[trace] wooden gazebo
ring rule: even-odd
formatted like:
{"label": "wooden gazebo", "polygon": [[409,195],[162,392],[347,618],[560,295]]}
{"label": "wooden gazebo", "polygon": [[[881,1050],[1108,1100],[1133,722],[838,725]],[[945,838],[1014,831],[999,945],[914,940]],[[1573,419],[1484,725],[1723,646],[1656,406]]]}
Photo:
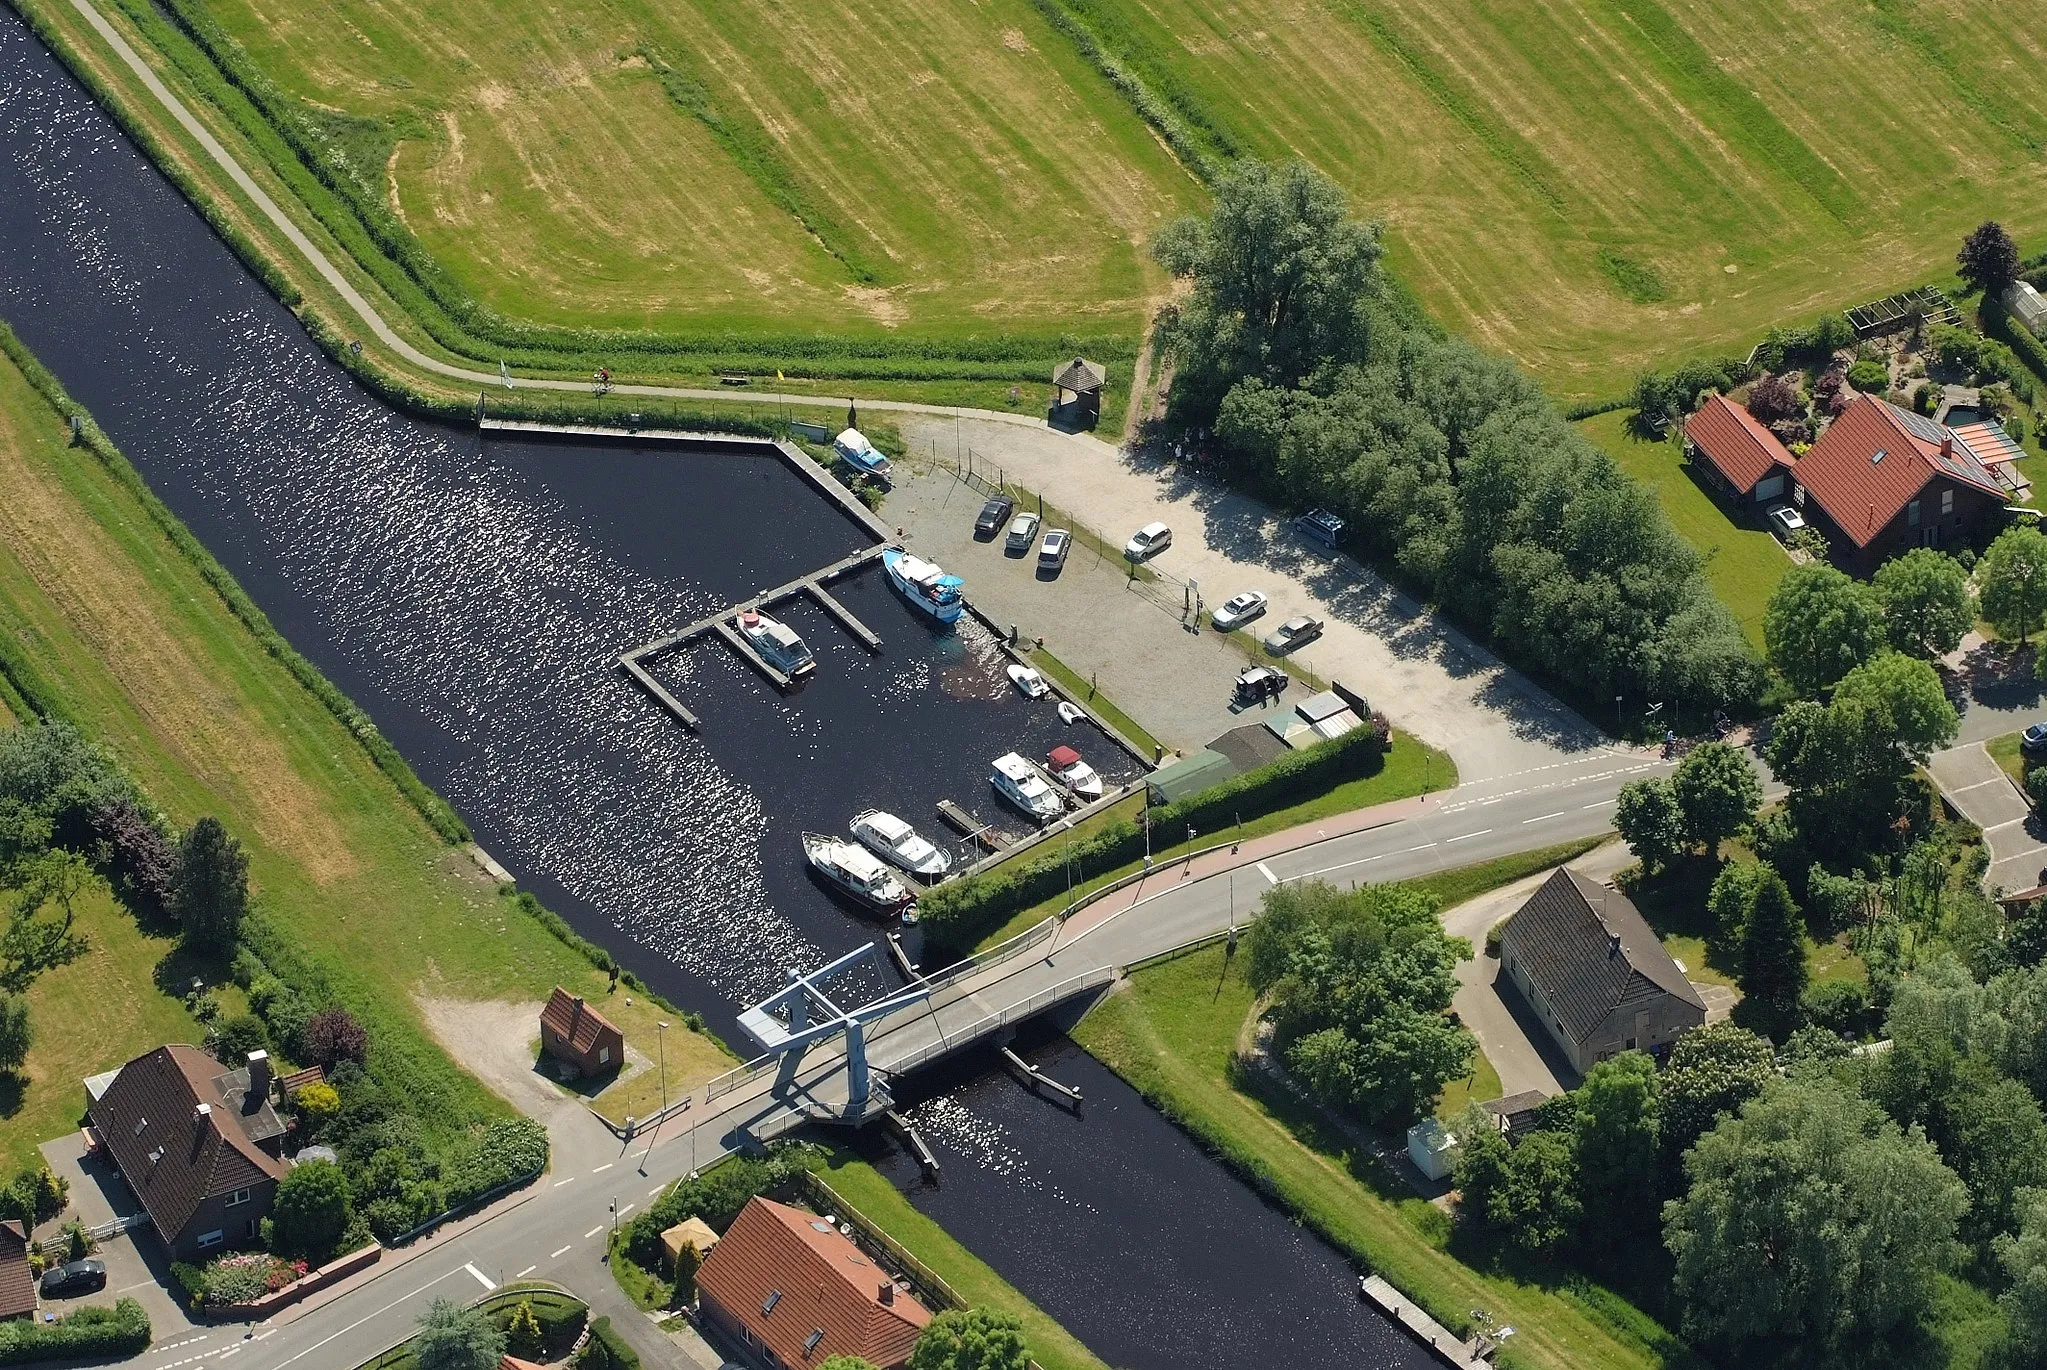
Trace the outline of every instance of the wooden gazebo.
{"label": "wooden gazebo", "polygon": [[1092,427],[1099,416],[1101,391],[1106,381],[1105,367],[1079,356],[1055,369],[1052,380],[1054,388],[1052,411],[1054,421],[1071,428]]}

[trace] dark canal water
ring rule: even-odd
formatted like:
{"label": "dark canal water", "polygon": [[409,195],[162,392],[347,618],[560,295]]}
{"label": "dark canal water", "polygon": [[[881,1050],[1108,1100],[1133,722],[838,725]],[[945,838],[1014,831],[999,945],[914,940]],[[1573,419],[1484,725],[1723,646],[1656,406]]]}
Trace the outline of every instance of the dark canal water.
{"label": "dark canal water", "polygon": [[[987,759],[1073,741],[1112,777],[1129,766],[1099,735],[1079,737],[1010,689],[986,633],[931,634],[872,572],[836,591],[888,644],[872,657],[805,603],[786,614],[821,657],[816,682],[785,700],[719,648],[695,647],[663,669],[704,721],[702,739],[686,735],[614,669],[619,651],[862,546],[862,532],[773,459],[636,446],[492,441],[387,410],[334,367],[8,10],[0,20],[0,313],[106,427],[160,494],[234,573],[286,635],[360,704],[523,882],[666,994],[727,1024],[739,1003],[876,931],[832,904],[802,871],[799,832],[840,831],[860,807],[885,806],[940,837],[932,804],[949,796],[992,818]],[[1059,1038],[1037,1048],[1045,1067],[1087,1091],[1085,1121],[1046,1106],[976,1059],[926,1082],[917,1110],[945,1164],[945,1186],[914,1189],[915,1201],[1111,1362],[1134,1367],[1425,1366],[1428,1357],[1355,1301],[1343,1261],[1237,1184],[1096,1063]]]}

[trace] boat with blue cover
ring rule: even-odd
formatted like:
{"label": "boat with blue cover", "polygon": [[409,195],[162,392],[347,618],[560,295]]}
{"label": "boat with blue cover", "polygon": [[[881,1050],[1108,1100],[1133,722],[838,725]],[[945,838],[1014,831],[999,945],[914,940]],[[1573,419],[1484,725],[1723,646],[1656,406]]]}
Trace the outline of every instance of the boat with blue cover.
{"label": "boat with blue cover", "polygon": [[941,625],[952,625],[964,610],[963,581],[959,577],[945,574],[937,565],[917,557],[898,547],[890,547],[882,552],[882,562],[890,580],[912,605]]}
{"label": "boat with blue cover", "polygon": [[849,466],[862,473],[885,480],[891,478],[892,468],[889,459],[855,428],[848,427],[838,434],[833,445],[834,454]]}

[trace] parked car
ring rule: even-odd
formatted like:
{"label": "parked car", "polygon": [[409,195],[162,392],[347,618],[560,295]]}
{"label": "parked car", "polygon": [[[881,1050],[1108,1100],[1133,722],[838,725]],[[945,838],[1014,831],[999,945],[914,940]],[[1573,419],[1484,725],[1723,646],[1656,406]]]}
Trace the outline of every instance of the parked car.
{"label": "parked car", "polygon": [[1246,668],[1237,675],[1235,683],[1235,694],[1238,701],[1246,704],[1257,703],[1269,698],[1275,698],[1289,686],[1290,678],[1285,672],[1269,666],[1254,666]]}
{"label": "parked car", "polygon": [[1005,542],[1006,551],[1027,552],[1035,541],[1040,520],[1036,513],[1018,514],[1010,524]]}
{"label": "parked car", "polygon": [[1070,550],[1071,534],[1065,529],[1051,529],[1046,532],[1040,545],[1037,562],[1040,570],[1054,570],[1062,568]]}
{"label": "parked car", "polygon": [[1777,505],[1767,511],[1767,517],[1782,536],[1787,538],[1808,526],[1801,514],[1789,505]]}
{"label": "parked car", "polygon": [[1323,621],[1302,614],[1283,623],[1264,639],[1265,648],[1276,655],[1286,653],[1319,637],[1324,627]]}
{"label": "parked car", "polygon": [[60,1297],[96,1291],[104,1288],[106,1283],[106,1267],[99,1259],[81,1259],[48,1269],[41,1277],[40,1292],[45,1297]]}
{"label": "parked car", "polygon": [[1133,562],[1142,562],[1170,545],[1172,537],[1171,531],[1163,522],[1153,522],[1144,526],[1132,536],[1124,549],[1124,557]]}
{"label": "parked car", "polygon": [[2047,751],[2047,721],[2040,721],[2029,726],[2021,733],[2021,751],[2030,755],[2037,755]]}
{"label": "parked car", "polygon": [[1330,550],[1336,550],[1341,536],[1346,526],[1345,521],[1330,511],[1318,508],[1299,515],[1293,521],[1294,527],[1305,537]]}
{"label": "parked car", "polygon": [[1268,606],[1267,596],[1261,592],[1247,591],[1233,597],[1214,610],[1211,617],[1213,626],[1219,631],[1228,632],[1240,627],[1265,613]]}
{"label": "parked car", "polygon": [[1006,496],[997,496],[987,500],[973,525],[976,536],[993,537],[1009,519],[1014,509],[1014,501]]}

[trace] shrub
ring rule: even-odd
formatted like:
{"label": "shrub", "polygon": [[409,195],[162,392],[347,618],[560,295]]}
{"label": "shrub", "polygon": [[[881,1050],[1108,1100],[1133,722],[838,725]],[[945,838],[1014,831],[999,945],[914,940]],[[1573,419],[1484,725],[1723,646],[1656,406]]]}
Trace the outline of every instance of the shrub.
{"label": "shrub", "polygon": [[582,1370],[639,1370],[641,1362],[638,1356],[610,1325],[608,1317],[599,1316],[590,1325],[590,1338],[575,1363]]}
{"label": "shrub", "polygon": [[2047,809],[2047,767],[2033,767],[2026,770],[2025,785],[2027,794],[2035,808]]}
{"label": "shrub", "polygon": [[625,1232],[626,1255],[636,1264],[666,1279],[665,1254],[658,1238],[663,1231],[690,1216],[701,1217],[712,1229],[723,1232],[753,1196],[780,1190],[800,1171],[810,1168],[817,1154],[812,1146],[780,1146],[765,1157],[735,1155],[718,1163],[694,1180],[679,1181],[629,1222]]}
{"label": "shrub", "polygon": [[350,1061],[359,1065],[367,1061],[368,1033],[347,1009],[335,1006],[311,1015],[301,1034],[307,1059],[330,1071],[341,1061]]}
{"label": "shrub", "polygon": [[537,1173],[547,1163],[549,1148],[546,1130],[534,1120],[522,1117],[497,1121],[487,1127],[475,1147],[449,1164],[445,1176],[448,1206],[457,1207],[514,1180]]}
{"label": "shrub", "polygon": [[317,1263],[329,1259],[352,1217],[352,1198],[347,1177],[338,1165],[324,1160],[313,1160],[296,1165],[278,1186],[273,1213],[276,1241],[282,1252],[302,1256]]}
{"label": "shrub", "polygon": [[307,1135],[315,1134],[336,1116],[340,1107],[340,1096],[332,1086],[322,1081],[303,1086],[292,1094],[291,1104],[301,1123],[302,1131]]}
{"label": "shrub", "polygon": [[530,1360],[542,1351],[544,1340],[543,1331],[530,1300],[521,1300],[515,1307],[506,1327],[508,1352],[513,1356]]}
{"label": "shrub", "polygon": [[1867,987],[1860,982],[1845,980],[1824,980],[1810,985],[1802,997],[1801,1007],[1804,1017],[1811,1023],[1844,1037],[1861,1038],[1870,1026],[1871,1006]]}
{"label": "shrub", "polygon": [[232,1068],[243,1064],[250,1052],[262,1049],[268,1044],[268,1038],[264,1023],[256,1015],[244,1013],[219,1021],[206,1033],[205,1048],[215,1059]]}
{"label": "shrub", "polygon": [[62,1212],[68,1204],[69,1182],[44,1164],[19,1170],[0,1195],[0,1216],[22,1221],[25,1227],[31,1229]]}
{"label": "shrub", "polygon": [[1751,387],[1746,402],[1746,407],[1755,418],[1768,426],[1802,417],[1805,411],[1804,398],[1791,381],[1779,376],[1764,376]]}
{"label": "shrub", "polygon": [[0,1324],[0,1364],[19,1364],[58,1359],[116,1360],[139,1354],[150,1346],[151,1330],[149,1319],[141,1304],[131,1297],[120,1297],[112,1308],[90,1306],[78,1309],[55,1323],[40,1323],[33,1320],[12,1320]]}
{"label": "shrub", "polygon": [[1856,361],[1849,369],[1846,378],[1849,384],[1859,391],[1875,394],[1882,394],[1889,387],[1889,368],[1876,360],[1865,359]]}

